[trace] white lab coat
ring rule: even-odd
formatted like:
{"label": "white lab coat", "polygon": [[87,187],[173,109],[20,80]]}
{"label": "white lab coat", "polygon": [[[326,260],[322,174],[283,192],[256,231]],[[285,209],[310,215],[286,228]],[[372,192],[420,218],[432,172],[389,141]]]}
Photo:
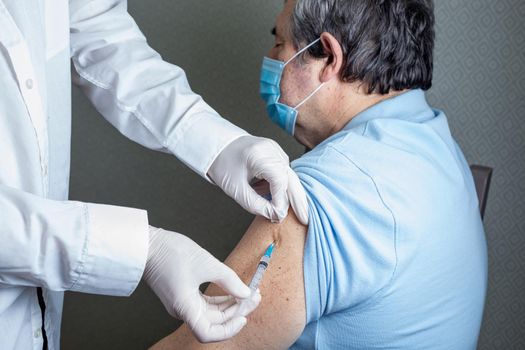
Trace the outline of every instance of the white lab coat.
{"label": "white lab coat", "polygon": [[224,120],[197,95],[192,92],[182,69],[166,62],[149,46],[127,11],[126,0],[0,0],[0,349],[42,349],[42,318],[35,287],[43,286],[46,305],[45,326],[50,349],[58,349],[63,295],[65,290],[114,295],[129,295],[135,289],[142,275],[148,248],[148,222],[146,212],[135,209],[68,201],[71,113],[71,83],[70,58],[74,65],[73,78],[104,117],[127,137],[149,148],[173,154],[202,176],[222,149],[245,132]]}

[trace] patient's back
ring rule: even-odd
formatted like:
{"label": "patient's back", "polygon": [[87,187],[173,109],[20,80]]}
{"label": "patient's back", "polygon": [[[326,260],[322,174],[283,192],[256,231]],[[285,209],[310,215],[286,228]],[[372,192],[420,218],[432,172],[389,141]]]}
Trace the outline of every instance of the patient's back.
{"label": "patient's back", "polygon": [[427,106],[422,90],[414,90],[375,106],[355,118],[344,130],[333,136],[292,164],[307,191],[310,207],[310,219],[304,261],[307,321],[308,325],[294,347],[312,349],[475,349],[483,312],[487,274],[486,245],[473,180],[463,155],[451,136],[445,115]]}

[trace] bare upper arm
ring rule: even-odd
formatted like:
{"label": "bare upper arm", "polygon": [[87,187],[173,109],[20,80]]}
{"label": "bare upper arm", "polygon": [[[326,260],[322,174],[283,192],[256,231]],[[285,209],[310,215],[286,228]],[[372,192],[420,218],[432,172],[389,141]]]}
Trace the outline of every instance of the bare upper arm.
{"label": "bare upper arm", "polygon": [[[262,300],[259,306],[248,318],[248,323],[245,327],[237,336],[226,342],[203,345],[198,342],[185,325],[155,345],[152,349],[158,350],[163,349],[287,349],[294,343],[305,327],[306,319],[303,265],[304,246],[307,232],[307,228],[300,223],[291,210],[290,213],[282,224],[273,224],[259,216],[255,219],[241,240],[226,260],[226,264],[234,269],[245,283],[249,283],[259,260],[269,245],[275,241],[276,245],[270,264],[260,285]],[[210,295],[216,295],[225,294],[216,286],[211,284],[205,292]]]}

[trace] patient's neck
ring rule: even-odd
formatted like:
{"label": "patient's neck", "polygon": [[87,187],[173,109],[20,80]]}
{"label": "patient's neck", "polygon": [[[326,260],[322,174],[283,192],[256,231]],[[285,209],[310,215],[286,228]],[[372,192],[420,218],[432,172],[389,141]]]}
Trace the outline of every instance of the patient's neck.
{"label": "patient's neck", "polygon": [[323,103],[315,113],[317,117],[312,117],[311,122],[307,122],[304,126],[297,128],[297,139],[308,148],[312,149],[326,139],[340,131],[354,118],[362,112],[383,101],[396,96],[406,91],[393,91],[383,95],[374,93],[369,95],[362,86],[357,84],[342,83],[339,87],[333,88],[326,92],[322,99]]}

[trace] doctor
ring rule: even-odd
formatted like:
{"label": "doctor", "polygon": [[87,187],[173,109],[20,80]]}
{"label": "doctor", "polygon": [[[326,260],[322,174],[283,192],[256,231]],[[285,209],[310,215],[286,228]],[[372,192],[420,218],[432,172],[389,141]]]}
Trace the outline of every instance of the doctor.
{"label": "doctor", "polygon": [[[128,12],[125,0],[0,0],[0,345],[0,349],[58,349],[64,290],[111,295],[131,295],[142,276],[161,300],[170,314],[186,321],[201,341],[219,341],[235,335],[246,323],[245,316],[233,316],[235,307],[228,298],[210,299],[202,296],[198,288],[203,282],[213,281],[234,297],[245,298],[251,294],[235,273],[185,236],[148,226],[147,212],[141,210],[96,204],[68,201],[71,115],[70,59],[73,65],[73,78],[103,116],[127,137],[149,148],[173,154],[207,180],[218,185],[248,211],[279,221],[285,217],[290,202],[300,220],[307,223],[306,198],[295,174],[289,169],[287,156],[274,142],[252,136],[223,119],[191,90],[182,69],[166,62],[151,48]],[[270,203],[256,194],[248,184],[254,178],[266,179],[270,184],[273,199]]]}

